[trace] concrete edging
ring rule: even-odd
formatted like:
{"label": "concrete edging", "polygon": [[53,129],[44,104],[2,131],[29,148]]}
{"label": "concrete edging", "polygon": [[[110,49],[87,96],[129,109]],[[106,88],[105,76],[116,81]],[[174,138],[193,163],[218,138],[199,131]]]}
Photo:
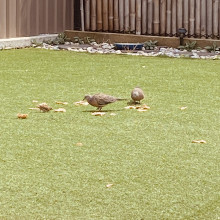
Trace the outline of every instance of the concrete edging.
{"label": "concrete edging", "polygon": [[8,39],[0,39],[0,49],[15,48],[17,48],[30,47],[33,41],[38,42],[36,43],[41,43],[48,40],[53,40],[59,35],[57,34],[44,34],[46,35],[42,35],[27,37],[10,38]]}

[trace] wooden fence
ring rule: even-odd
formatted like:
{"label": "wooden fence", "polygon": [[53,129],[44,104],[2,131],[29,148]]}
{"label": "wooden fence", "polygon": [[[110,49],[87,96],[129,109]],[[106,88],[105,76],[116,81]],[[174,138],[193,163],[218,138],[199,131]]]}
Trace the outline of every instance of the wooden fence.
{"label": "wooden fence", "polygon": [[98,31],[111,32],[132,33],[145,35],[176,36],[178,35],[178,28],[184,27],[187,31],[188,37],[207,38],[220,38],[220,0],[81,0],[81,9],[83,8],[83,14],[81,10],[82,29],[86,31]]}
{"label": "wooden fence", "polygon": [[27,36],[32,36],[41,34],[54,33],[58,33],[62,32],[67,29],[73,29],[74,25],[74,19],[73,15],[74,9],[74,0],[0,0],[0,38],[5,38]]}

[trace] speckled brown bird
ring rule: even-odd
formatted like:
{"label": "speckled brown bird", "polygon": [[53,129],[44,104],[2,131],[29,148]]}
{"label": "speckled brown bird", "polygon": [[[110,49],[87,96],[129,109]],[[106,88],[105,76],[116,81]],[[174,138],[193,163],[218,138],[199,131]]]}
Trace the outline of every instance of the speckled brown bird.
{"label": "speckled brown bird", "polygon": [[87,100],[87,102],[91,105],[98,108],[96,109],[99,111],[103,110],[102,109],[102,107],[106,106],[108,104],[113,103],[117,101],[120,101],[125,100],[127,99],[123,99],[117,98],[113,96],[108,95],[101,93],[97,93],[99,94],[91,95],[86,95],[83,100]]}
{"label": "speckled brown bird", "polygon": [[140,102],[143,98],[144,100],[144,93],[142,89],[138,87],[136,87],[132,90],[131,95],[132,100],[136,103],[137,101],[140,105]]}

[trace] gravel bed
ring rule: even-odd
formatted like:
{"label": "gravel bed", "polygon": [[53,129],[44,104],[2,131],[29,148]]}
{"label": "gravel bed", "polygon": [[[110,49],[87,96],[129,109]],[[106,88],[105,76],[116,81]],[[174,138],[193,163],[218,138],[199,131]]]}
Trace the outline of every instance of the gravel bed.
{"label": "gravel bed", "polygon": [[[182,51],[174,48],[162,47],[160,46],[155,48],[155,50],[145,50],[144,48],[141,50],[115,50],[113,44],[103,43],[99,44],[95,42],[94,42],[90,44],[81,44],[69,42],[64,43],[66,44],[60,45],[51,45],[44,43],[40,46],[36,47],[37,48],[41,48],[49,50],[65,50],[77,52],[87,52],[93,54],[95,53],[100,54],[115,54],[120,55],[120,54],[136,56],[143,56],[152,57],[161,56],[177,58],[182,58],[203,59],[210,59],[214,60],[216,59],[220,59],[220,53],[218,52],[209,52],[205,49],[201,50],[193,50],[190,52],[186,50]],[[32,46],[35,47],[35,45]]]}

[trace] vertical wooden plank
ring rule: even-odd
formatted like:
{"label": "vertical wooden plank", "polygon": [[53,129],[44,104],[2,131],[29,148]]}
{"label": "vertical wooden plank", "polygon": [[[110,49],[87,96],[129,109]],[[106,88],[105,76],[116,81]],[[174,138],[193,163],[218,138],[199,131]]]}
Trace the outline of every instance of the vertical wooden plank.
{"label": "vertical wooden plank", "polygon": [[45,1],[43,0],[38,0],[39,2],[39,32],[40,34],[44,34],[45,32],[46,27],[45,26],[45,21],[46,17],[44,16],[46,15],[45,8],[46,10]]}
{"label": "vertical wooden plank", "polygon": [[141,32],[142,34],[146,34],[147,32],[147,0],[142,0],[142,23]]}
{"label": "vertical wooden plank", "polygon": [[195,22],[195,26],[196,30],[195,29],[196,37],[200,37],[201,33],[201,0],[196,0],[196,13],[195,18],[196,18]]}
{"label": "vertical wooden plank", "polygon": [[84,1],[82,0],[80,0],[80,7],[81,21],[81,31],[84,31],[85,30],[84,21]]}
{"label": "vertical wooden plank", "polygon": [[58,33],[59,32],[58,27],[58,0],[54,0],[54,33]]}
{"label": "vertical wooden plank", "polygon": [[159,0],[154,0],[154,18],[153,22],[154,30],[154,35],[159,35],[160,31],[159,33],[160,21],[160,13]]}
{"label": "vertical wooden plank", "polygon": [[124,0],[119,0],[119,28],[120,32],[123,32],[124,30]]}
{"label": "vertical wooden plank", "polygon": [[119,6],[119,2],[118,1],[120,0],[114,0],[114,31],[118,32],[119,30],[119,10],[118,12]]}
{"label": "vertical wooden plank", "polygon": [[45,0],[45,22],[44,20],[45,24],[45,33],[44,31],[45,34],[49,33],[49,10],[50,12],[49,8],[50,10],[49,5],[49,0]]}
{"label": "vertical wooden plank", "polygon": [[135,13],[136,9],[135,4],[135,0],[130,0],[130,31],[131,33],[135,33],[135,20],[136,14]]}
{"label": "vertical wooden plank", "polygon": [[97,31],[102,31],[102,30],[103,26],[102,28],[103,23],[102,16],[102,0],[97,0]]}
{"label": "vertical wooden plank", "polygon": [[125,32],[128,33],[130,32],[130,21],[129,12],[130,4],[130,0],[125,0],[125,13],[124,11],[125,15]]}
{"label": "vertical wooden plank", "polygon": [[108,0],[103,0],[103,31],[108,31]]}
{"label": "vertical wooden plank", "polygon": [[37,4],[36,6],[37,2],[34,0],[30,0],[30,24],[31,24],[30,27],[30,34],[31,36],[38,35],[37,26],[37,20],[36,18],[37,14],[36,10],[37,8]]}
{"label": "vertical wooden plank", "polygon": [[6,11],[6,0],[1,0],[0,15],[0,31],[1,29],[0,34],[0,38],[6,38],[7,27],[6,22],[6,16],[7,18]]}
{"label": "vertical wooden plank", "polygon": [[177,32],[178,30],[178,29],[183,27],[183,21],[182,23],[183,19],[183,10],[182,3],[183,5],[183,0],[177,0]]}
{"label": "vertical wooden plank", "polygon": [[184,0],[183,3],[183,26],[187,31],[187,35],[189,32],[189,0]]}
{"label": "vertical wooden plank", "polygon": [[85,29],[86,31],[90,30],[90,0],[85,0]]}
{"label": "vertical wooden plank", "polygon": [[172,35],[175,36],[177,35],[177,14],[176,16],[177,8],[177,0],[172,0]]}
{"label": "vertical wooden plank", "polygon": [[218,24],[219,28],[218,39],[220,39],[220,1],[218,1]]}
{"label": "vertical wooden plank", "polygon": [[214,38],[217,38],[219,32],[218,31],[218,23],[219,23],[218,19],[218,15],[219,1],[217,0],[213,0],[213,32]]}
{"label": "vertical wooden plank", "polygon": [[213,15],[212,11],[213,13],[212,6],[212,1],[208,1],[207,4],[207,37],[210,38],[212,37],[212,19]]}
{"label": "vertical wooden plank", "polygon": [[167,18],[166,21],[167,19],[166,26],[166,35],[171,36],[172,34],[172,32],[171,29],[172,31],[171,26],[171,0],[167,0],[167,4],[166,17]]}
{"label": "vertical wooden plank", "polygon": [[26,0],[20,0],[20,13],[19,15],[21,19],[20,20],[21,24],[20,22],[21,33],[20,31],[20,36],[23,37],[28,35],[27,30],[28,32],[27,28],[28,22],[27,23],[28,16],[27,7]]}
{"label": "vertical wooden plank", "polygon": [[70,23],[72,31],[74,28],[74,0],[69,0],[71,1],[70,6],[70,12],[71,16],[70,17]]}
{"label": "vertical wooden plank", "polygon": [[97,18],[96,9],[97,3],[96,5],[96,0],[91,0],[91,31],[96,31],[96,20]]}
{"label": "vertical wooden plank", "polygon": [[206,38],[206,29],[207,25],[206,22],[207,18],[206,9],[207,9],[206,0],[201,0],[201,36],[202,38]]}
{"label": "vertical wooden plank", "polygon": [[152,0],[148,0],[148,23],[147,27],[148,25],[147,32],[150,36],[151,35],[153,34],[153,2]]}
{"label": "vertical wooden plank", "polygon": [[66,8],[67,0],[63,0],[63,13],[61,14],[63,14],[62,18],[63,16],[62,21],[62,32],[64,32],[66,28],[65,29],[66,23],[66,15],[65,17],[66,13]]}
{"label": "vertical wooden plank", "polygon": [[114,15],[113,11],[114,13],[113,6],[113,0],[109,0],[108,4],[109,2],[108,18],[109,16],[108,20],[109,19],[108,21],[109,25],[109,30],[111,33],[114,29],[114,22],[113,17],[114,19]]}
{"label": "vertical wooden plank", "polygon": [[160,0],[160,35],[165,36],[166,30],[166,0]]}
{"label": "vertical wooden plank", "polygon": [[72,23],[73,4],[72,6],[73,1],[71,0],[67,0],[66,5],[65,12],[66,10],[65,17],[66,22],[65,26],[65,30],[71,30],[72,28],[71,21]]}
{"label": "vertical wooden plank", "polygon": [[39,10],[40,12],[39,7],[39,1],[36,1],[36,33],[38,36],[39,32],[39,21],[40,23],[39,18]]}
{"label": "vertical wooden plank", "polygon": [[136,34],[139,35],[141,34],[141,8],[142,4],[141,6],[141,0],[136,0]]}
{"label": "vertical wooden plank", "polygon": [[[16,24],[16,0],[8,0],[8,7],[7,5],[8,9],[8,17],[7,15],[8,19],[8,26],[7,37],[9,38],[16,37],[16,27],[17,29]],[[0,35],[1,33],[3,31],[0,31]],[[0,15],[1,17],[1,13],[0,11]],[[1,23],[1,19],[0,17],[0,21]],[[2,30],[1,28],[0,26],[0,30]],[[0,9],[1,11],[1,7]],[[4,5],[3,6],[4,8]]]}
{"label": "vertical wooden plank", "polygon": [[57,3],[53,1],[55,0],[49,0],[48,5],[49,3],[48,16],[48,32],[51,33],[56,33],[56,29],[57,29],[54,24],[55,22],[55,8],[56,8],[54,3]]}
{"label": "vertical wooden plank", "polygon": [[189,15],[189,32],[188,32],[191,37],[195,35],[195,0],[190,0]]}

